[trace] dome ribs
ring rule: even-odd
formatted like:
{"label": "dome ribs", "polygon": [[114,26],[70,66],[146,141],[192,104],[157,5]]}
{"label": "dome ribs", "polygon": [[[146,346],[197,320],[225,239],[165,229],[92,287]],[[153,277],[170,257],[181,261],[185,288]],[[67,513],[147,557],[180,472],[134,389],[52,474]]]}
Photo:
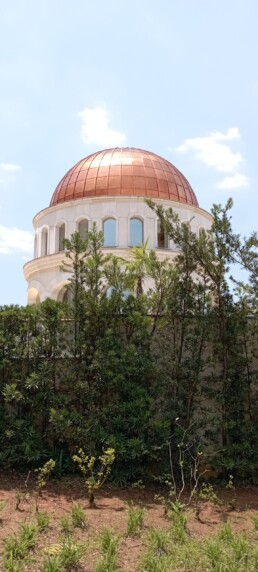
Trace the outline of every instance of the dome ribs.
{"label": "dome ribs", "polygon": [[54,191],[51,201],[50,206],[68,201],[89,197],[112,196],[134,196],[157,198],[174,201],[199,207],[196,195],[185,177],[173,164],[152,152],[128,147],[122,148],[116,147],[111,149],[106,149],[92,154],[80,161],[66,173]]}

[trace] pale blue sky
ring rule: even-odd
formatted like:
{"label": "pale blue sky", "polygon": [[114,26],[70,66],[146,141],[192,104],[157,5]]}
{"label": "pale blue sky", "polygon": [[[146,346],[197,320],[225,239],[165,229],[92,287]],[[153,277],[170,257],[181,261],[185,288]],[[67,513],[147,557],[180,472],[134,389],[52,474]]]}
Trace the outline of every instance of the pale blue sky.
{"label": "pale blue sky", "polygon": [[257,135],[258,119],[258,37],[257,33],[258,7],[256,0],[119,0],[100,1],[70,0],[0,0],[0,261],[1,265],[0,304],[26,303],[26,284],[22,271],[23,263],[32,256],[31,248],[33,231],[31,221],[38,211],[48,206],[55,187],[66,171],[81,158],[101,148],[120,144],[146,149],[157,153],[174,163],[185,175],[196,192],[200,205],[208,211],[214,201],[224,203],[230,195],[234,200],[233,218],[236,231],[246,234],[257,229],[258,199]]}

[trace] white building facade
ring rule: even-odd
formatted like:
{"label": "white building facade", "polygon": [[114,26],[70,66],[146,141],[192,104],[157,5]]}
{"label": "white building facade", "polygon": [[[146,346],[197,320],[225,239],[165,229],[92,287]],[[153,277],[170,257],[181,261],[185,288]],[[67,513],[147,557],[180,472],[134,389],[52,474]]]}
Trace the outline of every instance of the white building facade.
{"label": "white building facade", "polygon": [[166,160],[153,153],[133,148],[115,148],[98,152],[83,159],[68,171],[58,185],[52,197],[49,207],[39,212],[32,221],[35,231],[34,258],[24,265],[24,274],[28,284],[28,304],[38,303],[48,298],[59,300],[64,298],[69,276],[60,269],[64,256],[64,238],[70,238],[75,231],[79,231],[82,238],[86,238],[88,231],[95,222],[98,229],[104,231],[104,250],[125,258],[130,258],[130,248],[147,242],[149,248],[157,250],[159,258],[169,257],[172,261],[177,253],[175,246],[165,235],[155,214],[146,204],[145,199],[149,197],[166,208],[172,207],[182,221],[190,224],[192,232],[199,233],[201,229],[208,229],[213,221],[211,215],[199,207],[197,199],[189,183],[176,167]]}

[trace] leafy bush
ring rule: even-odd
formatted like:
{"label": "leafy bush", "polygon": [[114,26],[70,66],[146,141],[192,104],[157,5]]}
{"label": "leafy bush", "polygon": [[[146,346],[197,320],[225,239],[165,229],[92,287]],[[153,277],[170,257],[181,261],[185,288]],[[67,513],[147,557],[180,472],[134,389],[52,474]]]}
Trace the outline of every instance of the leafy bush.
{"label": "leafy bush", "polygon": [[84,483],[88,493],[90,507],[94,506],[95,492],[101,488],[110,473],[112,464],[113,464],[115,457],[115,452],[113,448],[109,448],[104,450],[102,455],[100,455],[97,460],[96,457],[86,455],[82,449],[79,450],[78,454],[73,456],[74,463],[77,463],[83,475],[84,479]]}

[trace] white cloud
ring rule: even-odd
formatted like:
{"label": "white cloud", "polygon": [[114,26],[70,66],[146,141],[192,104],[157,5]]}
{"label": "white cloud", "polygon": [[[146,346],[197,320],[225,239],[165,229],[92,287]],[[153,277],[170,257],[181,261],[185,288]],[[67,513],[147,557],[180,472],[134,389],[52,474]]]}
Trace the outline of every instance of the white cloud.
{"label": "white cloud", "polygon": [[240,172],[244,163],[244,159],[240,152],[233,151],[230,143],[240,139],[239,127],[230,128],[224,133],[217,131],[211,133],[203,137],[188,138],[175,150],[182,153],[193,153],[194,158],[200,161],[207,166],[212,168],[221,173],[227,174],[224,179],[220,181],[216,184],[216,188],[229,190],[230,189],[236,189],[242,187],[247,187],[249,184],[249,178]]}
{"label": "white cloud", "polygon": [[10,163],[0,163],[0,184],[3,183],[13,182],[15,179],[15,173],[20,170],[21,167],[18,165]]}
{"label": "white cloud", "polygon": [[33,250],[33,244],[34,240],[33,236],[30,232],[13,227],[7,227],[0,224],[0,254],[8,254],[17,253],[28,254],[32,254]]}
{"label": "white cloud", "polygon": [[245,175],[239,173],[233,174],[235,175],[225,177],[223,180],[218,183],[217,183],[216,187],[219,189],[227,190],[240,188],[247,187],[249,184],[249,178]]}
{"label": "white cloud", "polygon": [[186,152],[193,151],[195,158],[201,161],[208,166],[212,167],[221,172],[230,173],[234,173],[239,167],[243,161],[242,155],[238,152],[234,152],[226,142],[240,139],[239,129],[236,127],[234,128],[229,128],[225,134],[217,131],[213,132],[206,136],[186,139],[183,144],[175,149],[179,152]]}
{"label": "white cloud", "polygon": [[126,137],[125,133],[113,130],[109,125],[110,120],[108,111],[106,107],[103,105],[92,108],[86,107],[77,115],[82,119],[81,132],[81,138],[85,144],[96,144],[97,146],[110,147],[122,145],[126,141]]}
{"label": "white cloud", "polygon": [[20,166],[15,164],[9,163],[0,163],[0,170],[3,172],[14,172],[20,169]]}

